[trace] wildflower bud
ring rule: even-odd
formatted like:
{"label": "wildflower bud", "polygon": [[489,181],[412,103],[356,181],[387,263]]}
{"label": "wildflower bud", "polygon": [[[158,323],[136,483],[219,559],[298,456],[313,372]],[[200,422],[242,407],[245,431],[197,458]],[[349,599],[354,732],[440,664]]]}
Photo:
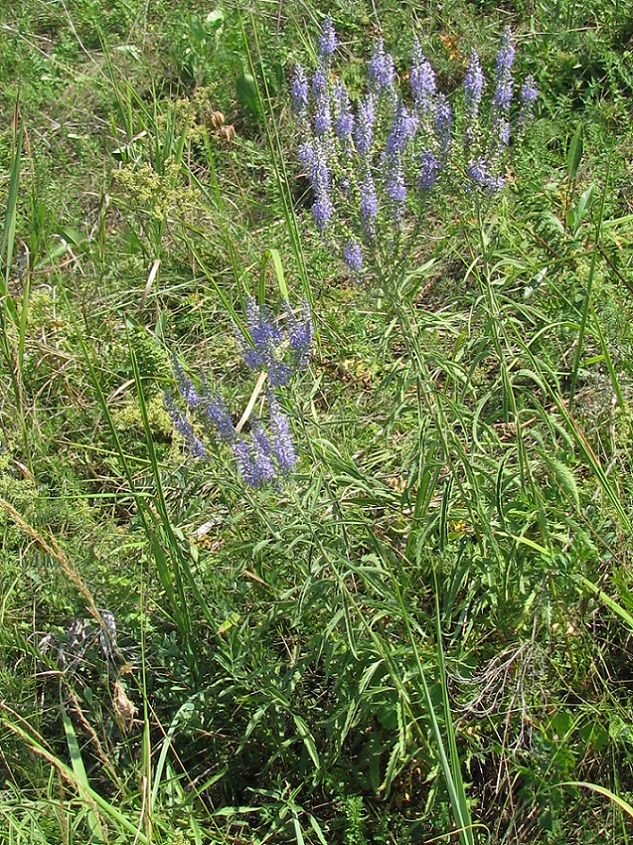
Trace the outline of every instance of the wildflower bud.
{"label": "wildflower bud", "polygon": [[236,134],[235,129],[233,125],[224,125],[219,130],[219,136],[229,147],[235,139]]}
{"label": "wildflower bud", "polygon": [[218,110],[214,110],[209,117],[209,121],[212,128],[216,131],[220,129],[224,125],[225,121],[225,116],[222,112]]}

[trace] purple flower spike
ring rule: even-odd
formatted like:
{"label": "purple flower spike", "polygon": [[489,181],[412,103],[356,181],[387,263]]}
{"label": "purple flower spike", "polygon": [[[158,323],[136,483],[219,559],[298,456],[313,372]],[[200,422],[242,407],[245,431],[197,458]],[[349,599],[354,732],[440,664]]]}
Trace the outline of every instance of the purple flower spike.
{"label": "purple flower spike", "polygon": [[421,46],[416,38],[414,44],[412,66],[410,76],[410,84],[416,108],[419,112],[428,112],[432,109],[436,92],[436,79],[434,70],[422,51]]}
{"label": "purple flower spike", "polygon": [[503,113],[508,113],[512,98],[513,85],[512,80],[512,68],[514,61],[515,53],[515,49],[512,43],[511,31],[509,27],[504,32],[502,43],[497,56],[495,74],[496,87],[493,99],[493,107]]}
{"label": "purple flower spike", "polygon": [[353,132],[354,126],[354,119],[348,94],[343,84],[339,82],[336,86],[334,92],[336,100],[338,114],[335,125],[335,133],[341,141],[347,141]]}
{"label": "purple flower spike", "polygon": [[296,115],[300,117],[305,115],[307,111],[309,92],[308,81],[303,67],[298,63],[294,69],[293,79],[291,87],[291,92],[293,103],[293,108]]}
{"label": "purple flower spike", "polygon": [[236,334],[242,356],[246,364],[252,369],[264,369],[268,370],[271,382],[279,385],[287,383],[291,374],[290,370],[278,358],[276,352],[283,342],[284,336],[280,327],[265,306],[259,307],[253,299],[248,299],[246,310],[247,323],[253,345],[252,347],[237,329]]}
{"label": "purple flower spike", "polygon": [[276,472],[270,456],[272,449],[267,440],[267,436],[257,421],[253,427],[259,426],[260,434],[256,437],[254,433],[251,441],[241,440],[234,444],[233,449],[239,473],[247,484],[255,489],[265,485],[275,478]]}
{"label": "purple flower spike", "polygon": [[520,92],[520,99],[523,104],[534,104],[538,96],[538,88],[537,88],[534,76],[528,75],[525,79]]}
{"label": "purple flower spike", "polygon": [[359,103],[356,129],[354,135],[356,147],[359,154],[364,157],[368,156],[371,151],[373,143],[373,133],[375,121],[375,104],[373,94],[369,94]]}
{"label": "purple flower spike", "polygon": [[473,185],[482,189],[489,194],[493,194],[502,189],[505,184],[505,180],[502,176],[491,173],[487,162],[482,156],[470,162],[468,169],[468,175]]}
{"label": "purple flower spike", "polygon": [[344,261],[356,276],[360,275],[362,271],[363,263],[362,249],[360,244],[354,239],[350,239],[345,243],[344,254]]}
{"label": "purple flower spike", "polygon": [[167,410],[172,420],[174,427],[183,438],[188,448],[194,457],[205,458],[207,455],[206,449],[201,441],[196,436],[191,425],[176,405],[168,391],[165,391],[164,398]]}
{"label": "purple flower spike", "polygon": [[269,395],[270,418],[270,426],[272,437],[272,450],[283,475],[288,475],[296,463],[296,458],[291,430],[287,416],[282,412],[278,402],[272,394]]}
{"label": "purple flower spike", "polygon": [[477,114],[483,91],[484,83],[484,77],[477,51],[473,49],[470,55],[469,63],[464,83],[464,92],[465,104],[468,111],[472,117]]}
{"label": "purple flower spike", "polygon": [[421,166],[418,180],[418,184],[421,189],[430,190],[434,187],[440,168],[440,164],[434,152],[430,150],[424,150],[420,156],[420,162]]}
{"label": "purple flower spike", "polygon": [[504,29],[501,46],[498,52],[496,62],[496,75],[499,76],[505,70],[511,70],[515,59],[515,49],[512,40],[512,32],[509,26]]}
{"label": "purple flower spike", "polygon": [[202,411],[207,420],[214,428],[220,440],[227,443],[235,441],[235,431],[232,420],[229,413],[224,400],[221,394],[210,390],[206,380],[204,380],[204,387]]}
{"label": "purple flower spike", "polygon": [[322,192],[315,200],[312,207],[312,212],[315,223],[320,234],[323,235],[333,215],[333,207],[327,192]]}
{"label": "purple flower spike", "polygon": [[310,141],[306,141],[305,143],[300,145],[298,151],[298,157],[306,172],[311,175],[315,164],[315,153],[313,145]]}
{"label": "purple flower spike", "polygon": [[403,163],[400,156],[387,158],[388,165],[387,176],[387,195],[391,201],[392,205],[392,214],[394,222],[398,225],[402,219],[403,206],[406,200],[406,192]]}
{"label": "purple flower spike", "polygon": [[383,40],[379,39],[376,43],[373,55],[370,62],[368,74],[368,81],[370,88],[378,93],[393,86],[395,75],[395,68],[393,59],[390,54],[385,52]]}
{"label": "purple flower spike", "polygon": [[329,197],[330,179],[325,146],[317,139],[312,148],[313,152],[311,174],[312,185],[315,196],[315,200],[312,207],[313,216],[320,234],[324,233],[333,215],[333,206]]}
{"label": "purple flower spike", "polygon": [[375,222],[378,212],[378,201],[374,182],[370,171],[367,169],[364,174],[361,182],[359,186],[360,190],[360,206],[361,220],[365,234],[370,237],[374,236],[375,230]]}
{"label": "purple flower spike", "polygon": [[288,303],[285,304],[288,330],[288,340],[295,368],[302,371],[306,368],[310,355],[314,332],[309,303],[303,299],[300,318],[295,314]]}
{"label": "purple flower spike", "polygon": [[417,131],[419,121],[417,117],[409,112],[401,101],[397,105],[391,128],[386,142],[385,151],[386,156],[394,156],[403,154],[406,144],[414,138]]}
{"label": "purple flower spike", "polygon": [[325,74],[322,69],[317,69],[314,74],[312,80],[312,92],[315,104],[314,119],[314,127],[316,135],[322,135],[329,131],[331,127],[331,113],[330,100],[327,81]]}
{"label": "purple flower spike", "polygon": [[173,359],[173,366],[179,391],[188,406],[193,408],[200,404],[201,398],[190,379],[186,375],[174,354]]}
{"label": "purple flower spike", "polygon": [[322,60],[328,60],[336,49],[338,43],[335,31],[331,17],[328,14],[323,23],[320,36],[318,41],[319,57]]}
{"label": "purple flower spike", "polygon": [[442,166],[446,164],[451,145],[452,113],[450,103],[445,95],[440,94],[437,99],[435,118],[435,133],[437,138]]}
{"label": "purple flower spike", "polygon": [[519,97],[521,102],[519,117],[519,126],[523,129],[533,116],[533,108],[538,96],[538,89],[533,75],[528,75],[525,79],[521,88]]}

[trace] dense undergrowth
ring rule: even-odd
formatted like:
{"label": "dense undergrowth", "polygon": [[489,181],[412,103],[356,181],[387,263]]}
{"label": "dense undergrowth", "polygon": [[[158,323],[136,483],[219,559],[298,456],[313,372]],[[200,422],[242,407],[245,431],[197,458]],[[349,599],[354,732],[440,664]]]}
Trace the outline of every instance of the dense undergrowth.
{"label": "dense undergrowth", "polygon": [[[633,800],[631,635],[633,631],[631,436],[633,421],[631,118],[633,48],[630,4],[618,0],[412,3],[199,3],[77,0],[33,0],[2,9],[0,55],[2,245],[0,292],[0,528],[0,841],[15,843],[384,843],[406,842],[628,843]],[[294,64],[315,67],[319,32],[328,13],[339,37],[330,81],[340,78],[358,103],[375,41],[382,36],[404,90],[416,37],[461,123],[461,85],[474,47],[491,86],[500,36],[511,27],[520,77],[532,74],[540,91],[530,129],[511,141],[498,194],[466,190],[458,167],[436,187],[401,266],[396,237],[358,280],[341,259],[340,234],[321,238],[312,219],[314,181],[297,156],[302,132],[292,112],[290,86]],[[183,383],[221,395],[243,442],[252,444],[270,401],[290,420],[296,460],[291,473],[255,489],[244,482],[234,448],[187,416],[208,454],[197,461],[171,419],[164,391],[176,397]],[[289,323],[309,302],[315,334],[309,363],[270,394],[243,359],[255,301]]]}

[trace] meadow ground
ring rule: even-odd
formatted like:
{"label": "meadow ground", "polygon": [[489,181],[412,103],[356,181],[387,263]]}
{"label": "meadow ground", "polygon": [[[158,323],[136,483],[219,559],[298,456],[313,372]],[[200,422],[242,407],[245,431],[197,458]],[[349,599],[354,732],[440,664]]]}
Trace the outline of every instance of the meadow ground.
{"label": "meadow ground", "polygon": [[0,4],[0,788],[1,843],[399,843],[626,843],[633,834],[633,572],[632,567],[633,295],[633,4],[616,0],[322,1],[38,0]]}

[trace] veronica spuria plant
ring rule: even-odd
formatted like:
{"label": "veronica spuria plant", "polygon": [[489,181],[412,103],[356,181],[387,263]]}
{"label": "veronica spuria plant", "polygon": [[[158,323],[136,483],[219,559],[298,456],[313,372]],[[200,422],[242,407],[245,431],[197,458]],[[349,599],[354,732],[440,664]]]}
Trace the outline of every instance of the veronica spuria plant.
{"label": "veronica spuria plant", "polygon": [[[492,79],[487,82],[476,50],[468,58],[464,82],[453,103],[439,88],[436,75],[418,42],[414,43],[408,73],[397,76],[393,59],[379,40],[369,62],[363,91],[354,103],[336,70],[336,39],[330,20],[326,20],[319,43],[317,66],[311,75],[297,66],[292,83],[292,98],[300,135],[298,158],[313,187],[312,221],[320,238],[347,266],[352,277],[378,294],[389,329],[376,334],[376,350],[384,350],[397,399],[381,432],[398,428],[406,445],[398,465],[405,480],[401,516],[407,539],[400,547],[394,542],[394,558],[404,560],[403,571],[419,566],[435,536],[437,518],[431,505],[434,498],[449,503],[453,494],[475,525],[491,523],[472,468],[472,453],[463,445],[467,424],[472,424],[472,409],[482,402],[471,382],[469,370],[453,352],[468,334],[468,316],[451,311],[423,312],[410,285],[411,257],[430,220],[429,210],[436,197],[453,197],[478,213],[504,188],[511,138],[519,139],[527,126],[537,93],[532,79],[524,80],[516,104],[513,72],[515,52],[510,31],[504,32]],[[436,667],[441,682],[443,714],[438,720],[419,649],[416,614],[405,607],[415,607],[417,596],[401,594],[402,578],[394,573],[386,574],[401,605],[400,618],[415,661],[415,674],[451,803],[458,836],[465,845],[472,845],[475,841],[452,722],[444,665],[439,599],[437,612]],[[423,722],[411,708],[411,735],[427,736]],[[372,462],[363,491],[379,485]],[[406,693],[393,678],[405,708],[410,704]],[[383,540],[374,533],[371,540],[379,548]]]}
{"label": "veronica spuria plant", "polygon": [[393,59],[379,39],[368,66],[365,91],[354,105],[334,67],[336,38],[331,21],[327,18],[319,41],[318,64],[311,77],[298,64],[292,82],[292,101],[300,132],[299,160],[313,187],[312,218],[320,235],[344,262],[357,281],[369,274],[390,289],[406,269],[406,258],[425,224],[429,204],[440,191],[459,191],[477,199],[494,195],[504,187],[509,145],[513,131],[518,139],[529,122],[537,93],[533,78],[527,77],[519,91],[519,108],[515,110],[513,70],[515,51],[510,30],[506,30],[498,53],[492,85],[487,84],[477,52],[471,51],[463,87],[463,103],[454,111],[447,96],[438,90],[435,72],[418,42],[414,43],[407,84],[398,84]]}
{"label": "veronica spuria plant", "polygon": [[295,448],[289,418],[281,407],[280,394],[289,384],[295,374],[307,367],[313,336],[313,328],[308,302],[304,301],[300,309],[294,311],[287,302],[279,315],[275,316],[266,305],[259,306],[253,299],[248,299],[246,307],[247,336],[235,326],[235,335],[243,360],[258,376],[245,410],[235,424],[221,392],[210,387],[205,377],[201,375],[199,389],[187,376],[178,360],[174,357],[173,366],[180,398],[188,410],[184,412],[168,391],[165,395],[165,403],[174,425],[193,457],[208,461],[212,452],[210,446],[231,448],[240,477],[251,487],[257,488],[272,484],[278,485],[291,474],[296,462]]}

